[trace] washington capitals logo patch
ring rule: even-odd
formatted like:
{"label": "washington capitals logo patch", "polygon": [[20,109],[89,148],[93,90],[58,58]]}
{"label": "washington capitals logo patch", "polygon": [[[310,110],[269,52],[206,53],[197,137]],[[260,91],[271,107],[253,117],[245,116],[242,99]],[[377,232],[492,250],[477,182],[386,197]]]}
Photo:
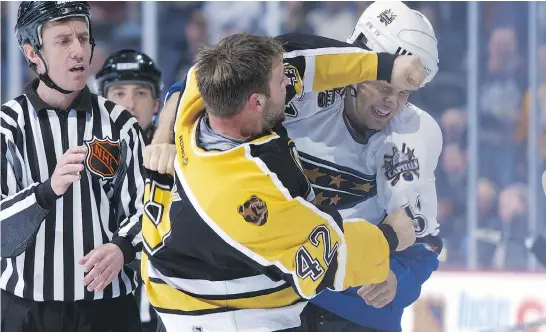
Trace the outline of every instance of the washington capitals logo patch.
{"label": "washington capitals logo patch", "polygon": [[118,168],[121,151],[119,141],[114,141],[108,138],[102,139],[93,136],[93,140],[84,142],[88,148],[88,154],[84,164],[90,172],[102,178],[100,179],[107,180],[112,179],[115,175]]}
{"label": "washington capitals logo patch", "polygon": [[396,146],[392,146],[392,155],[385,155],[383,167],[385,170],[385,175],[388,181],[394,186],[397,184],[401,177],[406,181],[410,182],[414,180],[414,177],[419,177],[419,162],[414,153],[415,149],[411,149],[403,142],[401,152]]}

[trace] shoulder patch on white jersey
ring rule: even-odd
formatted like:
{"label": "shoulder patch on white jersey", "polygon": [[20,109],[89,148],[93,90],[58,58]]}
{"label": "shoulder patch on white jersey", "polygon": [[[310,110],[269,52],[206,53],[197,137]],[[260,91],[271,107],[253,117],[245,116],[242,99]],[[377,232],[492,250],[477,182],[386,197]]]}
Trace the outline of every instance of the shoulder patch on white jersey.
{"label": "shoulder patch on white jersey", "polygon": [[419,161],[415,156],[415,149],[411,149],[406,143],[402,143],[402,148],[400,151],[394,143],[388,142],[385,151],[391,150],[392,154],[385,154],[382,169],[383,167],[385,176],[393,187],[397,184],[401,177],[406,181],[410,182],[414,180],[414,177],[419,177]]}
{"label": "shoulder patch on white jersey", "polygon": [[292,117],[297,117],[298,113],[297,109],[292,102],[295,100],[300,100],[303,96],[303,81],[299,72],[296,67],[288,63],[284,63],[285,76],[287,76],[289,80],[289,84],[287,86],[287,93],[285,111],[285,115]]}

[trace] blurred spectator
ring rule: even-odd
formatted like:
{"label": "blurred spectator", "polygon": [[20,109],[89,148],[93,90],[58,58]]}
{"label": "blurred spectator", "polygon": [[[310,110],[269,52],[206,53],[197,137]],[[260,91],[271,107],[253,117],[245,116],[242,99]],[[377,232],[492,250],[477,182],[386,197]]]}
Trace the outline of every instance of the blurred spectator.
{"label": "blurred spectator", "polygon": [[361,13],[356,13],[353,11],[349,10],[347,3],[342,1],[327,1],[322,3],[308,13],[307,20],[309,24],[317,35],[344,41],[350,36]]}
{"label": "blurred spectator", "polygon": [[504,240],[497,248],[494,259],[496,269],[526,269],[528,255],[527,250],[524,244],[524,238],[528,235],[527,218],[527,190],[526,186],[519,184],[514,184],[501,192],[499,196],[498,211],[498,215],[501,222],[501,229],[504,236]]}
{"label": "blurred spectator", "polygon": [[524,70],[522,59],[518,52],[516,31],[512,27],[495,28],[490,37],[488,47],[488,60],[484,66],[485,72],[479,79],[482,83],[479,94],[480,156],[480,174],[488,174],[497,185],[508,186],[514,179],[514,171],[518,158],[518,148],[513,139],[516,125],[519,115],[520,105],[523,93],[524,78],[521,74]]}
{"label": "blurred spectator", "polygon": [[122,21],[126,19],[126,15],[125,10],[129,2],[123,1],[108,1],[102,2],[96,1],[98,2],[90,2],[93,18],[93,24],[101,25],[107,22],[118,22]]}
{"label": "blurred spectator", "polygon": [[178,57],[178,60],[176,66],[177,77],[180,79],[184,79],[186,74],[191,66],[193,65],[196,55],[200,48],[208,43],[208,23],[201,11],[195,10],[191,15],[184,28],[185,42],[181,49],[181,53]]}
{"label": "blurred spectator", "polygon": [[140,47],[142,31],[141,26],[141,20],[142,2],[131,2],[126,3],[125,13],[126,15],[125,20],[114,29],[111,36],[115,45],[116,45],[118,49],[139,49]]}
{"label": "blurred spectator", "polygon": [[117,26],[124,23],[127,18],[127,8],[128,2],[122,1],[92,1],[90,4],[92,10],[93,24],[93,34],[96,39],[106,40],[109,44],[112,32]]}
{"label": "blurred spectator", "polygon": [[[441,121],[443,110],[453,108],[458,108],[466,103],[466,92],[465,85],[466,76],[456,72],[451,72],[440,69],[439,73],[435,77],[432,82],[428,83],[425,88],[421,89],[411,93],[409,101],[417,106],[422,108],[434,117],[438,123]],[[443,68],[443,61],[440,57],[440,68]]]}
{"label": "blurred spectator", "polygon": [[441,21],[439,10],[440,7],[438,2],[421,2],[415,9],[417,10],[427,18],[433,27],[438,41],[438,54],[440,61],[439,67],[441,72],[450,71],[455,71],[459,70],[463,56],[463,54],[466,44],[466,34],[462,33],[457,29],[453,28],[450,24]]}
{"label": "blurred spectator", "polygon": [[[186,73],[178,75],[182,71],[181,67],[189,61],[187,56],[188,42],[186,34],[186,26],[196,11],[201,13],[201,17],[203,17],[202,10],[204,3],[195,1],[187,2],[170,2],[158,2],[158,14],[160,18],[160,23],[158,26],[158,37],[160,41],[157,60],[156,60],[164,75],[163,79],[165,88],[162,94],[162,99],[170,86],[177,81],[184,78]],[[208,42],[208,31],[204,31],[202,39]],[[205,25],[208,25],[206,18],[201,19]],[[190,33],[194,36],[193,32]]]}
{"label": "blurred spectator", "polygon": [[314,34],[313,28],[309,24],[306,19],[308,12],[308,2],[298,1],[286,1],[281,3],[281,18],[282,21],[281,26],[281,33],[289,33],[294,32],[310,34]]}
{"label": "blurred spectator", "polygon": [[[496,205],[498,193],[496,187],[493,182],[485,178],[481,178],[478,180],[477,189],[478,227],[482,229],[494,230],[501,231],[501,225],[496,213],[497,211]],[[492,258],[496,249],[496,245],[485,241],[478,241],[477,245],[478,257],[478,264],[482,267],[487,268],[492,267],[493,263]]]}
{"label": "blurred spectator", "polygon": [[466,186],[467,180],[467,157],[465,153],[458,144],[452,143],[445,146],[440,157],[440,163],[437,172],[438,214],[438,219],[441,224],[441,234],[446,240],[447,257],[450,266],[464,267],[464,263],[466,260],[465,241],[466,231],[466,204],[467,190]]}
{"label": "blurred spectator", "polygon": [[264,6],[264,2],[234,1],[212,1],[205,2],[203,7],[204,15],[209,25],[209,42],[212,44],[216,43],[225,36],[238,32],[263,33],[263,29],[261,29],[261,24],[263,20]]}
{"label": "blurred spectator", "polygon": [[[481,27],[480,31],[484,33],[481,38],[485,39],[487,35],[490,35],[494,30],[504,26],[511,26],[515,31],[522,32],[527,30],[528,22],[528,2],[520,1],[491,1],[480,3],[480,19]],[[525,51],[527,46],[526,38],[521,38],[519,47]]]}
{"label": "blurred spectator", "polygon": [[444,142],[447,143],[457,143],[462,145],[466,141],[465,132],[466,127],[467,123],[467,117],[466,113],[459,109],[455,108],[452,108],[445,111],[442,116],[440,124],[442,129]]}
{"label": "blurred spectator", "polygon": [[[538,113],[538,130],[540,134],[539,141],[539,150],[538,152],[542,158],[546,157],[546,44],[540,46],[537,52],[538,60],[538,78],[537,99],[538,103],[537,107]],[[528,137],[528,131],[530,108],[530,91],[527,90],[523,99],[521,116],[518,123],[515,137],[518,142],[525,142]]]}

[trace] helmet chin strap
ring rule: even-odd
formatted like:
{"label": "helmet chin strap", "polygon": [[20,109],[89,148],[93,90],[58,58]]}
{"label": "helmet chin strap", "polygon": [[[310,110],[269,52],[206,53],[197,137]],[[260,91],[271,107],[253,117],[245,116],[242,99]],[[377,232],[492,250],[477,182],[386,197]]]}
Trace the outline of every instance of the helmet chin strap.
{"label": "helmet chin strap", "polygon": [[[48,87],[64,94],[70,94],[75,91],[72,91],[66,90],[57,85],[50,77],[48,73],[48,66],[46,62],[42,56],[40,51],[38,50],[40,49],[35,49],[35,52],[42,61],[44,64],[45,68],[45,72],[42,74],[38,73],[36,65],[32,66],[34,70],[38,75],[39,79]],[[94,41],[95,40],[91,39],[91,48],[92,46],[91,52],[90,63],[91,63],[93,56],[95,45]]]}
{"label": "helmet chin strap", "polygon": [[45,72],[42,74],[38,73],[39,79],[43,82],[50,88],[60,92],[64,94],[69,94],[73,92],[68,90],[63,89],[55,83],[52,80],[48,74],[48,68],[47,64],[41,55],[41,54],[38,53],[38,55],[42,60],[44,64],[45,68]]}

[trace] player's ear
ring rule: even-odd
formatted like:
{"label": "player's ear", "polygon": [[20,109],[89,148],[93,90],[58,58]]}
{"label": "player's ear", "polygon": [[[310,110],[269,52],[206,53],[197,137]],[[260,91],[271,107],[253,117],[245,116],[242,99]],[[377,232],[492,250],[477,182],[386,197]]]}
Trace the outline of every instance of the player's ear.
{"label": "player's ear", "polygon": [[265,104],[265,99],[266,101],[265,95],[255,92],[257,93],[252,93],[249,98],[249,103],[253,111],[262,112],[264,108]]}

